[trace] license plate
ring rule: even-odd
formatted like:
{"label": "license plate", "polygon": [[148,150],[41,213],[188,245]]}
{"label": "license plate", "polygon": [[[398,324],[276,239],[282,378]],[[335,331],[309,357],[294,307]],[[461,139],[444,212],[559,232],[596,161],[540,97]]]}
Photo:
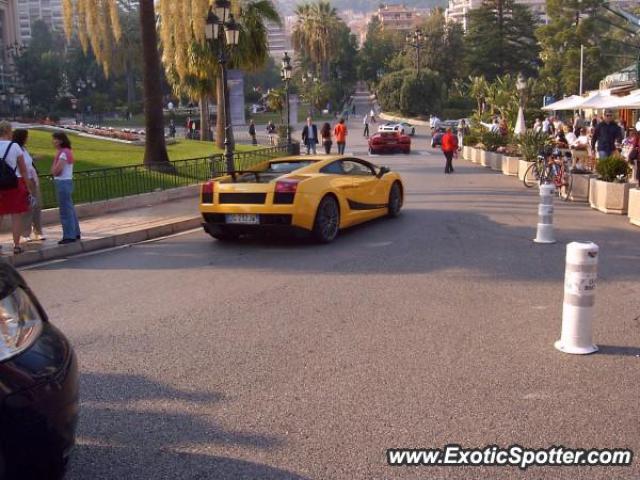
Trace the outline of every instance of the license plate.
{"label": "license plate", "polygon": [[398,143],[395,141],[389,141],[388,144],[390,145],[394,145]]}
{"label": "license plate", "polygon": [[259,224],[259,216],[256,214],[227,214],[225,217],[226,223],[231,224]]}

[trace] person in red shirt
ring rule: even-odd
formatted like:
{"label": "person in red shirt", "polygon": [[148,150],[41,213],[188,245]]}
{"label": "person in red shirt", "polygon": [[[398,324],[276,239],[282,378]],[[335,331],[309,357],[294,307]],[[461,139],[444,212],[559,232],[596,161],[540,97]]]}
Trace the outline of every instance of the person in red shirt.
{"label": "person in red shirt", "polygon": [[346,138],[348,133],[344,118],[341,118],[339,122],[334,129],[334,136],[336,137],[336,141],[338,148],[338,153],[344,156],[346,142]]}
{"label": "person in red shirt", "polygon": [[446,132],[442,138],[441,143],[441,147],[443,152],[446,159],[445,174],[453,173],[454,171],[452,165],[453,155],[457,152],[458,146],[457,137],[452,133],[452,129],[450,127],[446,129]]}

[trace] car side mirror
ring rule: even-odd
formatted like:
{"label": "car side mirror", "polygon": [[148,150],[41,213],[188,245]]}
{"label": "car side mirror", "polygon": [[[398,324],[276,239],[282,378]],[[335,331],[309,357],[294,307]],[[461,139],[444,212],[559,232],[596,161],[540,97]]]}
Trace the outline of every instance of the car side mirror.
{"label": "car side mirror", "polygon": [[377,177],[380,178],[381,178],[386,174],[390,172],[390,170],[389,168],[385,166],[381,166],[378,173]]}

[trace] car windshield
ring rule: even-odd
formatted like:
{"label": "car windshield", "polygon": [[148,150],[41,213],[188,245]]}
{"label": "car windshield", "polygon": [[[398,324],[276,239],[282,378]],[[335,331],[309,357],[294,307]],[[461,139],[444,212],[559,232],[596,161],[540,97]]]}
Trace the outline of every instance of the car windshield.
{"label": "car windshield", "polygon": [[293,172],[295,170],[311,165],[313,162],[305,160],[303,161],[294,161],[278,162],[274,162],[270,163],[269,167],[263,173],[273,173],[284,174]]}

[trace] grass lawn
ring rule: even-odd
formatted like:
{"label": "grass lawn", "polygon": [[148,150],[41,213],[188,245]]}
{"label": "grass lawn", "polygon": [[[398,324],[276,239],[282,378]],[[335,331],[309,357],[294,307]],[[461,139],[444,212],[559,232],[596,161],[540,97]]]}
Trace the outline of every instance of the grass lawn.
{"label": "grass lawn", "polygon": [[[68,134],[73,147],[74,157],[76,161],[75,170],[80,171],[94,169],[135,165],[143,163],[144,147],[84,137],[73,134]],[[27,147],[32,156],[37,158],[37,165],[41,175],[48,173],[55,154],[55,150],[51,142],[51,131],[46,130],[30,129]],[[222,152],[213,143],[193,140],[178,139],[176,144],[168,146],[170,160],[178,160],[203,157]],[[257,147],[247,145],[236,145],[236,151],[251,151]]]}

